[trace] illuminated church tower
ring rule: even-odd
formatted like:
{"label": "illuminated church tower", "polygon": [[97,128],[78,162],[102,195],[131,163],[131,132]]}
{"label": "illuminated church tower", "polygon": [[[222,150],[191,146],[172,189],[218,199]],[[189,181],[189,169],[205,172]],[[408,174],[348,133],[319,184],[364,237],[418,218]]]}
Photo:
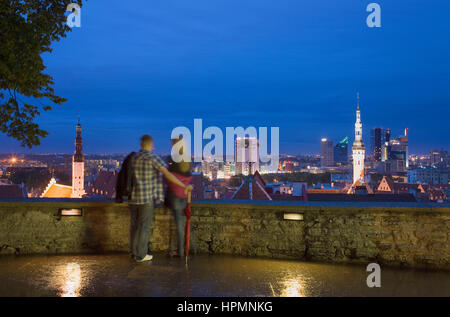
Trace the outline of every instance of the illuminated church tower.
{"label": "illuminated church tower", "polygon": [[85,193],[84,186],[84,157],[82,151],[82,145],[81,130],[80,117],[78,123],[76,127],[75,152],[73,156],[72,171],[72,191],[71,198],[82,198]]}
{"label": "illuminated church tower", "polygon": [[362,125],[360,112],[359,105],[359,92],[357,95],[357,106],[355,128],[355,138],[352,149],[353,155],[353,182],[354,184],[359,180],[362,184],[364,181],[364,169],[365,149],[364,144],[362,138]]}

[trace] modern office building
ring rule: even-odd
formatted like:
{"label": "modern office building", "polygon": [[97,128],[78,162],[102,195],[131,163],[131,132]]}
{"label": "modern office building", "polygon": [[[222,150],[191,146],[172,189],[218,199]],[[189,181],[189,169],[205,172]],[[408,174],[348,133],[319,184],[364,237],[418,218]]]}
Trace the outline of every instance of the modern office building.
{"label": "modern office building", "polygon": [[405,169],[407,170],[409,167],[409,129],[407,128],[405,128],[404,132],[404,136],[400,136],[397,140],[399,141],[401,145],[402,151],[405,151]]}
{"label": "modern office building", "polygon": [[406,127],[405,131],[405,135],[395,139],[391,139],[385,142],[385,144],[382,148],[382,160],[384,164],[384,171],[388,173],[401,172],[406,172],[409,167],[409,143],[408,130]]}
{"label": "modern office building", "polygon": [[334,148],[334,163],[339,166],[348,164],[348,145],[349,141],[348,137],[346,137],[339,142],[338,142]]}
{"label": "modern office building", "polygon": [[448,163],[449,159],[449,154],[447,150],[441,149],[440,150],[436,149],[437,150],[431,150],[429,154],[430,158],[430,165],[436,167],[446,167]]}
{"label": "modern office building", "polygon": [[386,129],[385,132],[385,142],[389,142],[391,137],[391,131],[390,129]]}
{"label": "modern office building", "polygon": [[231,177],[231,176],[235,175],[235,164],[232,162],[225,162],[223,166],[224,166],[224,177],[227,178]]}
{"label": "modern office building", "polygon": [[321,142],[321,167],[329,167],[334,165],[334,158],[333,145],[333,141],[322,137]]}
{"label": "modern office building", "polygon": [[385,129],[384,134],[384,142],[382,143],[381,156],[381,161],[383,162],[388,160],[390,151],[390,145],[391,133],[390,129]]}
{"label": "modern office building", "polygon": [[252,174],[259,170],[259,143],[257,137],[246,137],[242,138],[238,136],[235,141],[235,163],[236,175],[242,174],[244,175],[248,175],[251,167],[251,174]]}
{"label": "modern office building", "polygon": [[370,153],[372,156],[374,161],[379,162],[381,161],[382,155],[382,147],[385,142],[385,133],[384,129],[380,128],[372,128],[370,132]]}
{"label": "modern office building", "polygon": [[406,170],[407,153],[405,148],[401,141],[398,139],[394,139],[390,141],[390,150],[389,157],[387,161],[389,164],[390,162],[390,168],[385,171],[390,172],[405,172]]}

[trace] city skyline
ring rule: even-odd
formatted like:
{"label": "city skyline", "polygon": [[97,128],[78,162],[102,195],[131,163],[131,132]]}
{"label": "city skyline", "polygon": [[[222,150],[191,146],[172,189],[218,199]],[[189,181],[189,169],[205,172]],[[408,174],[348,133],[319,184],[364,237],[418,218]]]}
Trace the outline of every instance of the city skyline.
{"label": "city skyline", "polygon": [[[315,154],[320,152],[320,139],[327,138],[336,141],[353,134],[352,127],[356,91],[361,92],[361,108],[365,115],[364,135],[366,144],[372,127],[390,127],[395,138],[406,128],[410,129],[410,153],[425,154],[434,148],[450,148],[450,133],[446,122],[449,115],[450,93],[447,88],[450,74],[450,66],[446,58],[450,53],[450,45],[444,39],[450,27],[443,23],[448,2],[437,1],[438,7],[416,1],[410,6],[382,1],[383,27],[371,30],[364,24],[367,14],[363,1],[350,4],[323,0],[312,3],[294,4],[286,0],[279,3],[250,0],[243,8],[232,3],[199,1],[188,5],[175,0],[177,10],[164,3],[154,3],[149,10],[139,10],[144,4],[131,7],[119,2],[107,7],[95,2],[86,2],[83,7],[82,27],[73,29],[66,38],[52,45],[52,54],[42,54],[49,73],[55,78],[55,91],[69,101],[40,116],[38,123],[51,134],[32,150],[20,147],[17,141],[0,134],[3,153],[72,153],[73,128],[80,112],[86,134],[86,153],[126,153],[137,148],[139,136],[147,132],[155,137],[156,153],[169,153],[171,129],[180,125],[191,126],[194,118],[202,118],[208,126],[280,126],[280,153]],[[417,23],[416,16],[421,16],[422,23]]]}
{"label": "city skyline", "polygon": [[[305,153],[300,153],[280,152],[280,155],[316,156],[320,156],[321,154],[323,143],[324,141],[331,142],[330,145],[336,145],[345,140],[353,141],[355,139],[348,136],[343,136],[341,141],[339,137],[334,139],[323,137],[316,143],[319,144],[316,151]],[[69,154],[73,154],[74,150],[67,152],[58,151],[52,152],[46,152],[38,151],[39,147],[34,147],[33,149],[29,149],[21,147],[18,151],[14,151],[10,152],[6,151],[0,152],[0,154],[9,154],[13,155],[26,154],[60,154],[64,155]],[[435,147],[433,148],[429,148],[423,152],[418,152],[410,151],[410,155],[428,155],[432,151],[444,149],[447,149],[443,147]],[[89,155],[124,155],[130,152],[92,152],[85,154]],[[388,129],[390,133],[393,129],[384,127],[380,127],[376,127],[366,128],[362,128],[363,131],[369,133],[376,129],[380,129],[384,131]],[[167,152],[160,151],[156,143],[154,150],[157,153],[163,155],[170,155],[170,147],[167,148]],[[367,135],[361,139],[366,140],[366,143],[372,145],[372,135],[368,136]],[[74,126],[77,127],[80,123],[80,116],[79,116]],[[208,140],[202,139],[203,146],[209,142]],[[138,147],[139,139],[136,143],[136,147],[131,149],[130,151]],[[402,132],[409,131],[409,128],[404,128]],[[224,156],[224,161],[227,161],[225,153]],[[397,136],[402,137],[401,132]],[[391,137],[396,138],[395,133]],[[372,148],[370,153],[371,155],[373,150]],[[193,153],[191,157],[195,157]],[[394,129],[395,132],[398,129]]]}

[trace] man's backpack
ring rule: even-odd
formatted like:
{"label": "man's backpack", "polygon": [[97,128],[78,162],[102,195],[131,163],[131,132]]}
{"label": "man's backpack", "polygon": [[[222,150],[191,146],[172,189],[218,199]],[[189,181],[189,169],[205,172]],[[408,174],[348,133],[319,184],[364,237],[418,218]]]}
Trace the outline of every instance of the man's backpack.
{"label": "man's backpack", "polygon": [[131,152],[124,160],[122,164],[121,170],[120,170],[117,178],[116,189],[116,203],[123,203],[123,196],[130,200],[133,187],[133,181],[134,163],[136,152]]}

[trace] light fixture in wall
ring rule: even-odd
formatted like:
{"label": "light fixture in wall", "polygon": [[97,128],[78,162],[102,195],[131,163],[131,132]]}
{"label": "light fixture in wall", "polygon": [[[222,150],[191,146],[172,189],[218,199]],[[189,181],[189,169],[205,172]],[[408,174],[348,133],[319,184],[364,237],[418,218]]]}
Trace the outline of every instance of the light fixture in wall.
{"label": "light fixture in wall", "polygon": [[59,209],[59,215],[62,216],[82,216],[82,209],[80,208],[78,209],[75,208],[71,209]]}
{"label": "light fixture in wall", "polygon": [[301,213],[297,213],[287,212],[289,213],[284,213],[283,219],[286,220],[303,221],[303,214]]}

